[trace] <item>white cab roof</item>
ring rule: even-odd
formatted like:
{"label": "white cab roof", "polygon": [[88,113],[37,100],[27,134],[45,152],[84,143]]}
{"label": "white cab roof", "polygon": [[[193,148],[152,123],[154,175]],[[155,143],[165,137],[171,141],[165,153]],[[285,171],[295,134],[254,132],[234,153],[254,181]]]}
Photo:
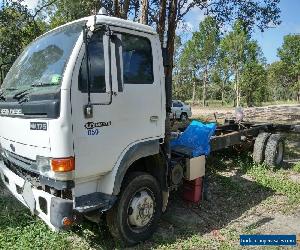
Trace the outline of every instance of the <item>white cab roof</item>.
{"label": "white cab roof", "polygon": [[[126,28],[134,30],[148,33],[153,34],[157,34],[155,30],[152,27],[128,20],[123,19],[109,16],[105,15],[99,15],[99,13],[96,17],[96,23],[98,24],[102,23],[109,24],[113,26],[123,27]],[[87,21],[87,25],[90,26],[94,24],[94,16],[88,16],[90,17],[86,17],[67,23],[52,30],[51,31],[68,25],[74,23],[85,20]]]}

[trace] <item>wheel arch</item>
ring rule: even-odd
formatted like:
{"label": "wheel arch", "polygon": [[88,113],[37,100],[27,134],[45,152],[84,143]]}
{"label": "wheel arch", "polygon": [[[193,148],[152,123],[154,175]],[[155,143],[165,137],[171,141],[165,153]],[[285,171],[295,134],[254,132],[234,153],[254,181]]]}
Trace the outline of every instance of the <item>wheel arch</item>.
{"label": "wheel arch", "polygon": [[127,175],[135,171],[143,171],[152,174],[159,182],[164,189],[167,185],[166,183],[167,165],[164,156],[160,148],[159,140],[153,140],[151,141],[141,142],[134,145],[126,152],[122,159],[120,163],[114,180],[113,195],[119,194],[123,182]]}

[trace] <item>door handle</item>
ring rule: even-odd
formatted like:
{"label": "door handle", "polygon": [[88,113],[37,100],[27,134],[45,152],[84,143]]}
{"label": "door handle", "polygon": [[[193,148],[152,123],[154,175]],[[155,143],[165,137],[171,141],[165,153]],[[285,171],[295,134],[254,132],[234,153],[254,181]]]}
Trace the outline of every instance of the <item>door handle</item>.
{"label": "door handle", "polygon": [[150,119],[151,122],[156,121],[160,118],[157,116],[151,116]]}

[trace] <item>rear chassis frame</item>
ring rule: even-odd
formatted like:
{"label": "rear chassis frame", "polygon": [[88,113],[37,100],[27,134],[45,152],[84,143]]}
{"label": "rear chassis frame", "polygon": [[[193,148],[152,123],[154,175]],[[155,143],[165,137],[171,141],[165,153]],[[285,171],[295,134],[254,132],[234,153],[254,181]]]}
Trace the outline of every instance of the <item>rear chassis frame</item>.
{"label": "rear chassis frame", "polygon": [[259,123],[243,122],[235,122],[234,120],[226,121],[224,125],[217,126],[215,134],[210,140],[211,144],[211,151],[214,152],[222,150],[229,147],[241,145],[242,146],[249,143],[254,143],[255,139],[259,133],[263,132],[276,133],[300,133],[300,125],[288,124]]}

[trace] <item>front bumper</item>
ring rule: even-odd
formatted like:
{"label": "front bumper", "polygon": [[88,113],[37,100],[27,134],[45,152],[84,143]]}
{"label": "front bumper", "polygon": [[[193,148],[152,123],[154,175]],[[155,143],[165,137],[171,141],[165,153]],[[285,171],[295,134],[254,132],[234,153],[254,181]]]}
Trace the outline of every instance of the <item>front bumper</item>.
{"label": "front bumper", "polygon": [[38,189],[34,187],[29,183],[6,167],[3,161],[0,161],[0,175],[2,180],[5,185],[16,198],[25,206],[30,209],[32,213],[38,215],[42,220],[46,222],[49,227],[53,230],[57,231],[64,228],[63,224],[62,222],[64,218],[74,218],[73,209],[73,201],[60,198]]}

